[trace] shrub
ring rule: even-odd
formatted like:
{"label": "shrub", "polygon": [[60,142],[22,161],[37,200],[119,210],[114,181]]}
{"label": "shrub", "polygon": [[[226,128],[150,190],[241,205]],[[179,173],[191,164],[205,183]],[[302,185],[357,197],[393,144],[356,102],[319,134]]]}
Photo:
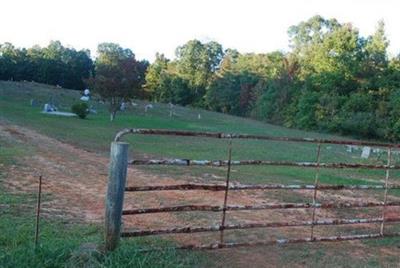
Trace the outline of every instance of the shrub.
{"label": "shrub", "polygon": [[89,113],[89,108],[87,104],[83,102],[79,102],[81,103],[76,103],[72,105],[71,109],[73,113],[75,113],[78,117],[82,119],[86,118],[86,117]]}

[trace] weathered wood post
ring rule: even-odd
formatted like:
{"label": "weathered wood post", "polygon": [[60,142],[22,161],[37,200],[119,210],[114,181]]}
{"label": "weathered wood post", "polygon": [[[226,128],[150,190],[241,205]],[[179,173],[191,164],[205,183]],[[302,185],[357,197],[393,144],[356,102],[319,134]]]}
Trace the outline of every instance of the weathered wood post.
{"label": "weathered wood post", "polygon": [[105,247],[106,251],[112,251],[117,247],[120,237],[121,223],[123,204],[125,186],[127,173],[128,153],[128,143],[120,142],[112,142],[111,147],[110,157],[109,176],[106,196],[105,205]]}

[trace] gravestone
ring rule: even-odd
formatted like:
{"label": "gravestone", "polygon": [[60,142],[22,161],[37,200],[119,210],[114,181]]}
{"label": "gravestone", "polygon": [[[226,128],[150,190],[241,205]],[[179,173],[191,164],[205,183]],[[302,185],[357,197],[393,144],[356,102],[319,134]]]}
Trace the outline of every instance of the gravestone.
{"label": "gravestone", "polygon": [[147,113],[148,109],[153,109],[153,105],[152,104],[149,104],[145,105],[145,113]]}
{"label": "gravestone", "polygon": [[57,111],[57,108],[54,106],[48,103],[47,102],[44,106],[43,112],[52,112]]}
{"label": "gravestone", "polygon": [[51,112],[51,109],[49,104],[47,102],[44,106],[43,111],[46,112]]}
{"label": "gravestone", "polygon": [[170,101],[168,105],[169,105],[170,112],[169,110],[169,117],[172,117],[174,113],[173,111],[174,107],[174,106]]}
{"label": "gravestone", "polygon": [[363,147],[361,155],[361,158],[366,159],[368,159],[370,155],[371,151],[371,147],[365,146],[367,147]]}
{"label": "gravestone", "polygon": [[125,102],[122,102],[120,106],[120,111],[125,111],[126,110],[126,106]]}
{"label": "gravestone", "polygon": [[92,104],[89,108],[89,113],[93,114],[97,114],[97,110],[95,109],[93,105]]}
{"label": "gravestone", "polygon": [[351,153],[352,153],[352,146],[350,145],[346,145],[346,152]]}

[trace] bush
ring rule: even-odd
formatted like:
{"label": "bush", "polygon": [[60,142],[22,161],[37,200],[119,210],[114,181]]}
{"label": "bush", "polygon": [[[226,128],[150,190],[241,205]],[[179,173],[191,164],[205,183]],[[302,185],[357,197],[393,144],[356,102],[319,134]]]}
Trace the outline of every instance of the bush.
{"label": "bush", "polygon": [[79,103],[73,104],[71,108],[72,112],[76,114],[79,118],[84,119],[89,113],[89,108],[87,104],[83,102],[81,102]]}

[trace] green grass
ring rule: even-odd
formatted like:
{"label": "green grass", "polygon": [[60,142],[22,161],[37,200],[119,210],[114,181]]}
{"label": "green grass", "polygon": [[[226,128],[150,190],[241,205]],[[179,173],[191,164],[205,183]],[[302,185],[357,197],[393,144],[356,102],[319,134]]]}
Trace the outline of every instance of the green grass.
{"label": "green grass", "polygon": [[[101,247],[102,241],[102,226],[85,224],[73,224],[57,219],[40,218],[40,234],[38,246],[34,247],[36,193],[15,193],[7,192],[3,186],[4,173],[8,165],[18,165],[18,157],[25,156],[29,153],[17,144],[11,145],[5,141],[1,141],[0,156],[0,194],[0,267],[20,268],[29,267],[104,267],[197,267],[206,265],[200,254],[190,254],[169,249],[161,251],[156,251],[149,253],[141,253],[137,251],[149,245],[169,247],[172,242],[155,239],[129,240],[122,240],[119,249],[109,254],[103,254],[101,250],[89,251],[82,248],[82,244],[90,244]],[[45,200],[51,196],[43,196]]]}
{"label": "green grass", "polygon": [[[154,104],[155,108],[144,114],[144,108],[145,102],[135,101],[138,105],[118,114],[115,122],[110,122],[107,108],[103,105],[93,101],[92,104],[97,110],[99,114],[91,115],[85,120],[40,114],[41,107],[31,107],[29,101],[33,98],[43,104],[51,99],[63,110],[69,110],[70,105],[78,100],[79,92],[29,83],[0,82],[0,120],[7,121],[32,128],[42,133],[87,150],[102,153],[107,156],[110,143],[118,130],[128,127],[139,128],[157,128],[199,131],[212,131],[270,135],[275,136],[332,138],[343,139],[343,137],[284,128],[252,120],[196,109],[179,107],[175,108],[175,116],[170,119],[168,105],[162,104]],[[130,142],[131,157],[163,157],[201,159],[227,159],[227,141],[205,138],[131,135],[123,138]],[[235,140],[233,144],[233,159],[254,159],[308,161],[316,161],[316,145],[305,143],[289,143],[266,141],[244,140]],[[249,183],[268,183],[277,182],[290,183],[297,182],[312,183],[314,176],[314,170],[308,169],[273,167],[238,167],[233,180]],[[385,176],[383,171],[348,170],[327,170],[320,180],[324,183],[356,184],[367,183],[374,179],[381,179]],[[343,162],[386,163],[385,155],[378,160],[376,155],[367,161],[361,161],[359,152],[350,154],[345,151],[345,146],[333,145],[323,145],[321,152],[321,162]],[[185,169],[160,169],[165,174],[176,175],[190,173]],[[195,170],[197,176],[212,171],[208,168]],[[399,178],[398,173],[392,173],[392,178]],[[196,118],[199,112],[203,115],[201,119]]]}
{"label": "green grass", "polygon": [[91,225],[67,224],[59,221],[41,219],[40,242],[37,248],[34,247],[34,234],[35,222],[33,206],[28,207],[30,211],[20,211],[16,212],[22,203],[26,206],[33,204],[34,198],[30,195],[15,195],[3,193],[0,201],[1,205],[9,205],[9,209],[2,209],[0,216],[0,263],[0,267],[106,267],[193,267],[201,263],[200,257],[195,254],[187,254],[172,250],[156,251],[149,253],[140,253],[136,251],[150,243],[157,246],[162,241],[123,240],[119,248],[110,254],[104,254],[99,251],[92,253],[80,249],[83,243],[101,244],[101,226]]}
{"label": "green grass", "polygon": [[[0,121],[28,127],[41,133],[89,151],[108,156],[110,143],[118,130],[128,127],[135,128],[157,128],[199,131],[213,131],[268,135],[275,136],[350,139],[337,136],[285,128],[247,119],[190,108],[176,107],[174,117],[170,118],[168,105],[155,104],[155,108],[144,114],[145,102],[135,101],[138,105],[118,114],[115,122],[110,122],[106,106],[92,102],[98,112],[84,120],[40,114],[41,107],[31,107],[29,101],[33,98],[43,104],[51,99],[64,111],[69,111],[69,107],[80,98],[77,91],[64,90],[38,84],[24,83],[0,82]],[[40,248],[37,252],[33,251],[33,208],[21,214],[18,210],[22,202],[29,201],[32,208],[34,200],[33,196],[10,195],[2,193],[0,204],[15,204],[1,213],[0,222],[0,247],[6,250],[0,250],[0,267],[22,267],[26,261],[33,267],[58,267],[66,263],[83,261],[74,254],[83,241],[98,243],[102,240],[99,226],[75,225],[71,226],[60,222],[44,221]],[[140,158],[147,157],[161,158],[227,159],[227,141],[204,138],[157,136],[143,136],[137,135],[123,138],[130,143],[130,157]],[[121,247],[115,253],[88,258],[85,262],[93,262],[100,267],[173,267],[202,265],[197,254],[188,254],[171,251],[156,253],[161,255],[143,255],[134,253],[136,248],[147,244],[149,240],[124,240]],[[260,159],[273,160],[316,161],[316,145],[312,144],[246,140],[234,140],[233,145],[233,159]],[[350,252],[344,252],[336,248],[314,246],[302,247],[291,246],[284,249],[279,248],[275,250],[279,263],[283,262],[294,266],[302,264],[301,259],[306,259],[309,266],[370,267],[378,266],[380,261],[373,257],[364,258],[359,264],[355,264]],[[315,170],[308,168],[298,168],[263,166],[235,166],[232,171],[232,180],[244,183],[259,183],[314,184]],[[320,179],[322,184],[377,184],[384,178],[384,170],[322,169]],[[189,168],[183,167],[153,167],[139,167],[156,174],[184,179],[191,175],[204,181],[223,182],[227,170],[222,168],[200,167]],[[385,156],[379,158],[375,155],[366,161],[360,159],[360,152],[349,154],[344,146],[334,145],[322,145],[321,162],[371,163],[380,164],[387,162]],[[13,158],[24,151],[16,146],[1,146],[0,161],[4,165],[15,164]],[[302,195],[287,194],[281,196],[284,201],[300,202],[305,200]],[[391,172],[391,181],[399,180],[400,176],[399,172]],[[382,241],[383,246],[394,245],[398,240]],[[382,244],[365,244],[374,250]],[[151,240],[152,245],[165,241]],[[394,195],[400,195],[400,191],[390,191]],[[218,177],[209,177],[213,173]],[[198,113],[203,117],[198,119]],[[392,264],[392,259],[386,262]]]}

